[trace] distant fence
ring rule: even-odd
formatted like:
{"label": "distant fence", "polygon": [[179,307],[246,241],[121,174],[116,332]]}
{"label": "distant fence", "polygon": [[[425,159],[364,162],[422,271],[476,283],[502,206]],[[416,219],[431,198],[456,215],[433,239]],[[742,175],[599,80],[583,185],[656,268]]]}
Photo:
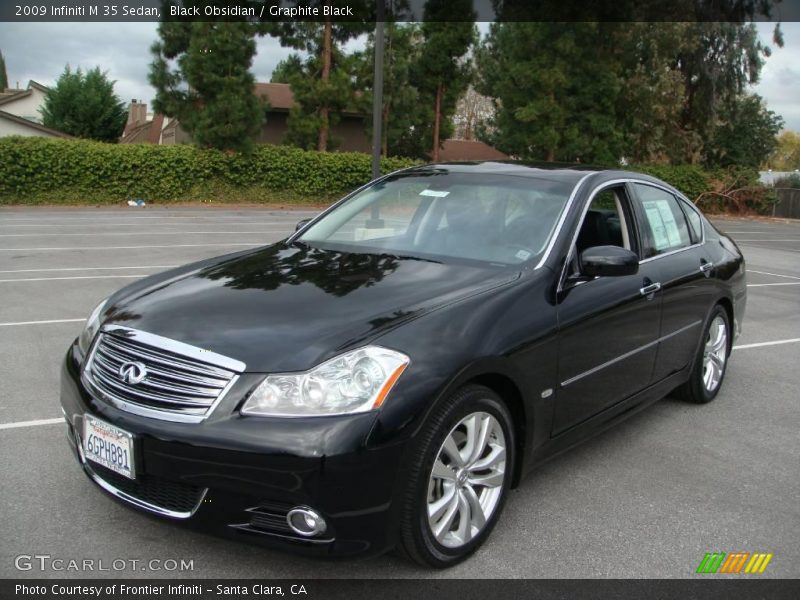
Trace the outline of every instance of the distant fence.
{"label": "distant fence", "polygon": [[793,218],[800,219],[800,189],[779,189],[777,192],[777,201],[773,208],[772,215],[776,217]]}

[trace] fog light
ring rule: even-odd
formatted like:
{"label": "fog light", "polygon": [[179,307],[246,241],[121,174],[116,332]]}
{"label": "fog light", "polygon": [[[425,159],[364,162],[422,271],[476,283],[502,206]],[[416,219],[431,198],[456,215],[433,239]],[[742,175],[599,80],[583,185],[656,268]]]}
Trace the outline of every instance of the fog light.
{"label": "fog light", "polygon": [[313,509],[306,507],[296,507],[289,511],[286,518],[289,526],[296,533],[304,537],[312,537],[320,535],[325,532],[326,528],[325,520]]}

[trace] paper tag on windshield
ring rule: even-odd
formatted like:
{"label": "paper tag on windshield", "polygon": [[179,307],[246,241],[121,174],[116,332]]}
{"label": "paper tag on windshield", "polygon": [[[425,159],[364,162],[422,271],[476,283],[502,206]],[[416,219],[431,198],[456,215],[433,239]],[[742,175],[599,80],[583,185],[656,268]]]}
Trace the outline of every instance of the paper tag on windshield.
{"label": "paper tag on windshield", "polygon": [[451,192],[447,191],[442,191],[436,190],[426,189],[421,191],[419,195],[435,197],[446,197]]}
{"label": "paper tag on windshield", "polygon": [[531,255],[531,253],[527,251],[523,250],[519,250],[515,255],[520,261],[524,261],[528,259]]}

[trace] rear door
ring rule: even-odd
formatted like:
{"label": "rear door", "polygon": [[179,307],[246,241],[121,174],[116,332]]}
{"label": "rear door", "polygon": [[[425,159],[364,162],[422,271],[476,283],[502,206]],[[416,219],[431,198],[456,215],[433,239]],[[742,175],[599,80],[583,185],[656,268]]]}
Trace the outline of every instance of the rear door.
{"label": "rear door", "polygon": [[580,274],[579,255],[586,248],[604,245],[618,245],[638,253],[641,245],[630,188],[625,182],[603,184],[592,193],[562,278],[558,299],[559,337],[558,366],[558,385],[552,433],[556,435],[580,423],[648,386],[651,381],[656,354],[661,312],[659,261],[644,262],[635,275],[587,279]]}
{"label": "rear door", "polygon": [[710,279],[714,267],[704,242],[702,221],[694,209],[667,189],[643,182],[633,184],[642,235],[642,265],[658,264],[661,278],[662,314],[658,352],[654,374],[654,381],[660,380],[684,368],[694,357],[704,321],[714,297],[714,284]]}

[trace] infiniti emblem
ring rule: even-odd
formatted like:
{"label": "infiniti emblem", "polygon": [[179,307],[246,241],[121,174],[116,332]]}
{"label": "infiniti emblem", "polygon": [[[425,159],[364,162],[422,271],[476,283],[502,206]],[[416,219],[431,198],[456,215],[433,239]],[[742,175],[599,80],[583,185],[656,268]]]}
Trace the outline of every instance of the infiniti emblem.
{"label": "infiniti emblem", "polygon": [[131,385],[135,385],[143,381],[147,373],[146,366],[140,362],[125,362],[120,366],[119,373],[121,380]]}

